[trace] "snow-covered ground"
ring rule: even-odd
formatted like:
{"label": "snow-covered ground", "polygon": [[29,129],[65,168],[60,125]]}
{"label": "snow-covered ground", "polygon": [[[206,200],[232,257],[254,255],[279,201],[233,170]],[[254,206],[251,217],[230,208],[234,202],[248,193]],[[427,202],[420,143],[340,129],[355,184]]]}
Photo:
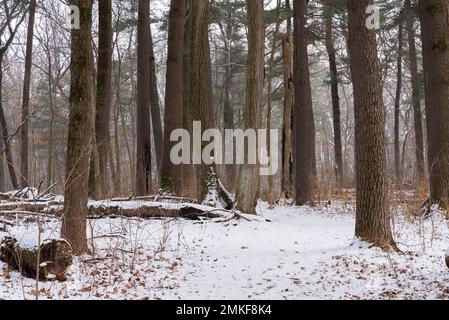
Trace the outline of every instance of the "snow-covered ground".
{"label": "snow-covered ground", "polygon": [[[400,255],[371,248],[354,240],[354,213],[350,206],[339,204],[314,208],[280,207],[270,210],[262,203],[259,207],[259,213],[263,218],[251,222],[243,220],[220,223],[209,221],[114,219],[90,220],[89,231],[90,242],[95,244],[93,256],[78,258],[71,268],[68,281],[61,283],[39,283],[40,299],[301,299],[449,299],[449,270],[444,263],[445,253],[449,244],[448,222],[437,216],[426,222],[396,216],[394,223],[396,240],[405,254]],[[30,279],[22,279],[18,272],[12,272],[9,279],[0,277],[0,299],[34,299],[35,282]],[[32,224],[9,231],[29,242],[35,228]],[[59,225],[56,220],[48,219],[45,223],[45,237],[58,237]]]}

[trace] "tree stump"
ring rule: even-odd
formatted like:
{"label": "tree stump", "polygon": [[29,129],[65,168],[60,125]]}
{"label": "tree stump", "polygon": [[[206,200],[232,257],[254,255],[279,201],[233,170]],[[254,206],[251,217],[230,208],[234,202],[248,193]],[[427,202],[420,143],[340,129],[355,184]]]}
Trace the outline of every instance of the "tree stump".
{"label": "tree stump", "polygon": [[[39,271],[39,280],[44,281],[54,281],[52,280],[62,281],[66,281],[66,270],[72,263],[72,249],[69,243],[63,240],[49,240],[43,243],[39,249],[24,249],[19,247],[15,238],[7,237],[0,242],[0,260],[6,263],[9,270],[15,270],[20,272],[24,277],[31,278],[36,278]],[[38,256],[39,258],[39,269],[38,266]]]}

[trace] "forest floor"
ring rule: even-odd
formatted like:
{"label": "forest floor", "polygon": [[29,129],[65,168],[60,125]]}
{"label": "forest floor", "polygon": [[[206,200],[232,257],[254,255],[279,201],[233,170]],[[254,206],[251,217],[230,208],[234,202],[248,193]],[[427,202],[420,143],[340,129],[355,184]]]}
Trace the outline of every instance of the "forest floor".
{"label": "forest floor", "polygon": [[[91,256],[76,258],[66,282],[40,282],[38,291],[40,299],[408,299],[449,299],[449,271],[444,262],[445,252],[449,245],[449,228],[441,213],[436,213],[428,220],[408,216],[397,210],[394,220],[395,238],[404,255],[381,251],[354,240],[355,215],[352,205],[337,201],[312,208],[308,207],[277,207],[270,211],[265,203],[260,203],[258,210],[261,218],[251,221],[243,219],[219,223],[213,220],[191,221],[180,219],[161,219],[143,220],[135,218],[106,218],[90,220],[88,228],[89,243],[95,245]],[[0,299],[35,299],[35,280],[22,278],[16,271],[0,278]],[[5,232],[0,232],[0,238],[10,233],[23,242],[32,241],[36,233],[36,224],[24,221]],[[58,238],[60,223],[57,218],[44,217],[44,238]],[[0,261],[0,269],[5,267]]]}

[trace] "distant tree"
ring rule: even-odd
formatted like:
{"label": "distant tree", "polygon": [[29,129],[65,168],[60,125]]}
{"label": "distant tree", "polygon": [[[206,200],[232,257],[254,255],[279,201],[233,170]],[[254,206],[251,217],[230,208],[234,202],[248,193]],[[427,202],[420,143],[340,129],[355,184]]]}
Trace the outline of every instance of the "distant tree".
{"label": "distant tree", "polygon": [[394,117],[395,127],[394,152],[395,174],[396,182],[399,186],[402,180],[401,156],[400,149],[400,131],[401,95],[403,83],[402,82],[402,75],[403,71],[402,64],[403,55],[402,57],[403,45],[403,25],[402,20],[399,24],[398,39],[398,54],[397,67],[397,80],[395,102],[395,113]]}
{"label": "distant tree", "polygon": [[414,27],[414,23],[411,0],[405,0],[404,10],[404,14],[406,25],[406,29],[408,38],[409,52],[410,66],[412,86],[412,98],[414,117],[414,127],[416,144],[415,149],[417,168],[417,177],[419,181],[425,179],[424,160],[424,144],[423,125],[421,105],[421,97],[419,80],[418,63],[416,45],[416,33]]}
{"label": "distant tree", "polygon": [[36,0],[31,0],[29,7],[29,16],[27,38],[25,62],[24,82],[23,86],[22,107],[22,116],[21,139],[21,187],[24,188],[28,186],[29,182],[28,153],[29,146],[28,139],[29,119],[30,91],[31,73],[33,49],[34,25],[36,9]]}
{"label": "distant tree", "polygon": [[333,24],[334,8],[326,4],[324,13],[325,27],[325,40],[326,48],[329,60],[331,93],[332,97],[333,116],[334,138],[335,160],[335,171],[337,183],[342,186],[344,177],[342,140],[341,133],[341,112],[340,108],[339,85],[336,51],[334,42],[333,29]]}
{"label": "distant tree", "polygon": [[[3,62],[6,54],[13,41],[20,26],[24,20],[26,15],[24,4],[22,1],[4,1],[3,3],[4,15],[0,21],[0,39],[4,39],[3,43],[0,40],[0,127],[4,148],[0,151],[0,155],[4,154],[9,172],[10,178],[14,189],[18,189],[19,185],[12,156],[10,136],[8,131],[8,127],[3,105],[2,84],[3,86]],[[4,189],[4,173],[0,172],[1,177],[0,187]]]}

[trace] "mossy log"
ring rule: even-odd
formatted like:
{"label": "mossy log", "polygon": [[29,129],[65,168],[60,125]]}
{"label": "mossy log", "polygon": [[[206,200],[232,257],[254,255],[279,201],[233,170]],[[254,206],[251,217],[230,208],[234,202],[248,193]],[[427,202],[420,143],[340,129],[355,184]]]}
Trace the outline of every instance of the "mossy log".
{"label": "mossy log", "polygon": [[0,260],[7,264],[9,271],[15,270],[20,272],[24,277],[36,279],[38,271],[40,281],[65,281],[67,268],[72,264],[73,258],[72,249],[69,243],[63,240],[49,240],[43,243],[39,249],[28,249],[20,248],[15,238],[7,237],[0,242]]}

